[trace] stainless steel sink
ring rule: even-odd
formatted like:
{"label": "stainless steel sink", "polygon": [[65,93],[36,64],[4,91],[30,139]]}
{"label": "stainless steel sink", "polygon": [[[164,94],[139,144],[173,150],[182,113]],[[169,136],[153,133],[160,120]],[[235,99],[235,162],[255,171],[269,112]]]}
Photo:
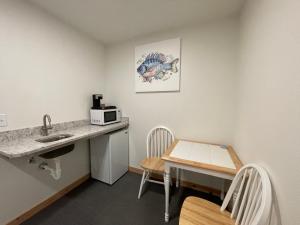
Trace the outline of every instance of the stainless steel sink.
{"label": "stainless steel sink", "polygon": [[53,142],[64,139],[74,136],[70,134],[56,134],[58,135],[53,135],[38,139],[35,141],[42,143],[46,143]]}
{"label": "stainless steel sink", "polygon": [[40,155],[39,156],[45,159],[51,159],[59,157],[68,153],[72,151],[73,151],[74,147],[74,144],[70,144],[72,145],[65,146],[58,149],[56,149],[52,151],[44,153]]}

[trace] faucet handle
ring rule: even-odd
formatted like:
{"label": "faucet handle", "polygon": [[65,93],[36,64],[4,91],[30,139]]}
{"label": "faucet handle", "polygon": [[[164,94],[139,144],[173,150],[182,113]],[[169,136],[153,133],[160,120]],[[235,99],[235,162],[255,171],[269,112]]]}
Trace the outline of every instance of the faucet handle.
{"label": "faucet handle", "polygon": [[50,115],[46,114],[46,116],[48,120],[49,126],[47,126],[48,129],[52,129],[53,127],[51,123],[51,119]]}
{"label": "faucet handle", "polygon": [[[43,136],[47,136],[48,135],[48,131],[49,129],[53,129],[53,126],[51,124],[51,119],[50,115],[46,114],[43,116],[43,128],[42,126],[41,131]],[[48,126],[47,124],[47,119],[49,124]]]}

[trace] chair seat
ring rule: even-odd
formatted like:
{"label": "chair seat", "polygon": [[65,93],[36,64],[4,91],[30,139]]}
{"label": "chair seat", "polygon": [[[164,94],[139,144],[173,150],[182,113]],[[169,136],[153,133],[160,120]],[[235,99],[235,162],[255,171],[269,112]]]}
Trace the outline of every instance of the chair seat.
{"label": "chair seat", "polygon": [[183,205],[182,206],[180,214],[179,225],[233,225],[235,224],[235,220],[230,218],[230,213],[227,211],[221,212],[220,210],[220,206],[218,205],[203,199],[195,197],[187,197],[184,201]]}
{"label": "chair seat", "polygon": [[143,169],[148,170],[159,173],[163,173],[164,171],[164,162],[161,158],[157,157],[150,157],[152,158],[147,158],[143,160],[142,160],[140,164]]}

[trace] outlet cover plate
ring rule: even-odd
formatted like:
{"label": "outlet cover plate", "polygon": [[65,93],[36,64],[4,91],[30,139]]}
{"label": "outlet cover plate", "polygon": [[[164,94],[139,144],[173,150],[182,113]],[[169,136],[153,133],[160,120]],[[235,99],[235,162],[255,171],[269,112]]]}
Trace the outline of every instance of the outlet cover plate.
{"label": "outlet cover plate", "polygon": [[7,115],[5,114],[0,114],[0,127],[7,127]]}

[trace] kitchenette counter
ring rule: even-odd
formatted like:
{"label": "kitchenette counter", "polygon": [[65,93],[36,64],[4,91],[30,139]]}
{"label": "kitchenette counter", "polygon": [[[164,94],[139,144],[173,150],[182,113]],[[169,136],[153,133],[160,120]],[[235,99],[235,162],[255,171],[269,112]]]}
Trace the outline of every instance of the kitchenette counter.
{"label": "kitchenette counter", "polygon": [[1,155],[7,158],[15,158],[27,156],[32,155],[36,155],[62,147],[73,143],[78,140],[90,138],[104,134],[127,127],[129,124],[129,118],[122,118],[121,122],[103,126],[92,125],[87,121],[75,121],[66,123],[56,124],[54,125],[54,129],[50,132],[49,136],[60,134],[69,134],[73,136],[67,138],[56,141],[45,143],[41,143],[35,140],[45,137],[40,135],[40,128],[42,127],[29,128],[12,131],[0,132],[0,155]]}

